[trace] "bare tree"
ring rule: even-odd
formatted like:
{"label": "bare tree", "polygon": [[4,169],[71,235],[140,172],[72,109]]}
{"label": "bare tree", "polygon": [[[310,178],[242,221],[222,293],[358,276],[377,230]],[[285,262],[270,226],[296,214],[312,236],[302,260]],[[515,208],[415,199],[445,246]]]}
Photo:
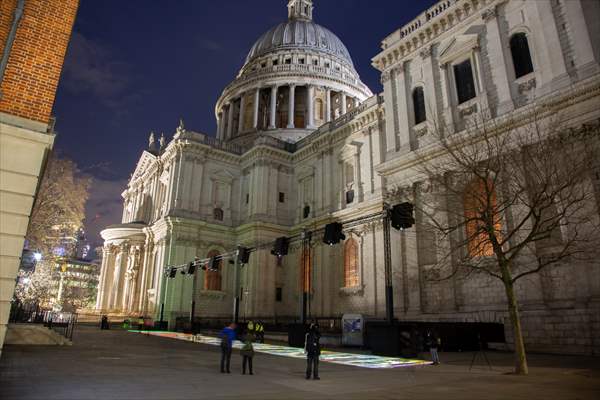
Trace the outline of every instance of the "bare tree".
{"label": "bare tree", "polygon": [[[79,172],[75,163],[71,160],[57,157],[52,155],[47,165],[33,209],[26,237],[29,249],[42,253],[42,259],[37,263],[35,272],[20,272],[18,282],[15,291],[15,296],[23,303],[34,303],[47,307],[56,293],[57,281],[60,277],[58,266],[58,258],[66,256],[70,256],[74,253],[75,238],[78,230],[82,225],[85,214],[85,206],[88,196],[88,191],[91,179]],[[62,249],[57,254],[56,249]]]}
{"label": "bare tree", "polygon": [[[442,129],[435,129],[431,143],[416,152],[418,159],[417,174],[429,189],[429,193],[420,197],[416,208],[422,217],[418,228],[437,237],[436,264],[429,272],[427,279],[442,280],[457,277],[468,279],[476,274],[485,274],[501,281],[505,291],[509,314],[514,334],[516,374],[528,374],[528,368],[521,326],[518,298],[515,289],[517,281],[529,275],[538,273],[546,267],[590,262],[598,255],[600,227],[598,206],[595,197],[598,193],[599,127],[597,123],[571,128],[565,127],[557,117],[534,115],[519,121],[512,119],[499,120],[480,115],[471,119],[464,132],[449,135]],[[399,189],[397,195],[406,197],[405,189]]]}
{"label": "bare tree", "polygon": [[[30,249],[40,251],[45,258],[51,256],[56,246],[64,242],[64,238],[75,237],[77,230],[82,226],[82,222],[85,216],[85,205],[88,198],[91,179],[79,172],[75,163],[71,160],[52,155],[49,161],[41,183],[37,198],[33,208],[26,238]],[[70,255],[74,249],[67,244],[65,249],[65,254]]]}

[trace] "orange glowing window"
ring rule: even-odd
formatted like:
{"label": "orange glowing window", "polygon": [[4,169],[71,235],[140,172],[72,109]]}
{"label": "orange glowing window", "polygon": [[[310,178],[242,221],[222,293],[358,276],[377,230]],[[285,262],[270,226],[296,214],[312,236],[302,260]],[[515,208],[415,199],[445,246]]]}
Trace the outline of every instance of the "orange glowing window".
{"label": "orange glowing window", "polygon": [[[467,186],[464,193],[464,212],[466,224],[466,230],[469,255],[473,257],[486,257],[493,256],[494,252],[485,221],[485,216],[496,212],[497,206],[497,202],[496,193],[491,180],[488,180],[487,189],[483,181],[476,179]],[[501,227],[500,220],[498,215],[494,215],[494,234],[500,241],[500,235]]]}
{"label": "orange glowing window", "polygon": [[344,287],[355,287],[359,285],[358,262],[358,245],[355,239],[351,239],[347,240],[344,246]]}
{"label": "orange glowing window", "polygon": [[300,261],[300,279],[301,287],[304,292],[310,292],[311,288],[312,261],[311,253],[309,248],[305,248],[301,254]]}

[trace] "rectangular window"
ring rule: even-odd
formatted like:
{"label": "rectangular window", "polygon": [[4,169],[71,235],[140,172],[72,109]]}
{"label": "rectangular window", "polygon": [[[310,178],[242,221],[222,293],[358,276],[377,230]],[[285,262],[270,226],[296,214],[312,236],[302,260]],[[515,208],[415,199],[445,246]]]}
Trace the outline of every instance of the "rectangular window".
{"label": "rectangular window", "polygon": [[291,58],[286,58],[285,60],[285,64],[291,64],[291,60],[292,62]]}
{"label": "rectangular window", "polygon": [[278,65],[279,61],[278,59],[273,59],[272,63],[274,67],[275,66]]}
{"label": "rectangular window", "polygon": [[304,63],[305,65],[305,60],[304,58],[300,58],[299,60],[298,58],[298,63],[303,65]]}
{"label": "rectangular window", "polygon": [[278,287],[277,289],[276,287],[276,301],[278,302],[282,302],[282,288]]}
{"label": "rectangular window", "polygon": [[284,203],[285,201],[285,193],[281,192],[279,192],[279,201],[280,203]]}
{"label": "rectangular window", "polygon": [[249,204],[249,194],[246,194],[246,204]]}
{"label": "rectangular window", "polygon": [[454,71],[456,87],[457,91],[458,103],[461,104],[475,97],[476,97],[475,85],[474,81],[472,68],[470,59],[463,62],[455,65],[454,66]]}

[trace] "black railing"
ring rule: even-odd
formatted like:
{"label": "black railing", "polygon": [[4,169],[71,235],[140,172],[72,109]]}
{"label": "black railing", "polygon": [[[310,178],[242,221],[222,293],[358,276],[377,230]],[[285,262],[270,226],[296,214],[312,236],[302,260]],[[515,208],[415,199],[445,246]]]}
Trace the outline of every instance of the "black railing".
{"label": "black railing", "polygon": [[49,329],[51,329],[72,341],[73,332],[77,321],[77,313],[57,312],[43,309],[36,305],[29,306],[13,303],[10,310],[9,319],[9,323],[23,323],[42,324]]}

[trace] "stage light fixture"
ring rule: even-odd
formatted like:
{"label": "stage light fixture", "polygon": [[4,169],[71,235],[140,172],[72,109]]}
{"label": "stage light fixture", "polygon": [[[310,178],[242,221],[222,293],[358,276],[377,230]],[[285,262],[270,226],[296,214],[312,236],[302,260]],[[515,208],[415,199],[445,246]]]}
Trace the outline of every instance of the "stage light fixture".
{"label": "stage light fixture", "polygon": [[271,250],[271,254],[280,257],[284,256],[288,254],[289,242],[289,238],[285,237],[281,237],[276,239],[273,249]]}
{"label": "stage light fixture", "polygon": [[407,229],[413,226],[415,222],[413,215],[414,206],[411,203],[405,202],[396,205],[392,208],[390,217],[392,227],[398,230]]}
{"label": "stage light fixture", "polygon": [[244,264],[248,264],[250,255],[250,249],[245,247],[238,247],[238,263],[244,265]]}
{"label": "stage light fixture", "polygon": [[324,232],[323,242],[331,246],[338,243],[346,238],[343,232],[343,226],[340,222],[335,222],[329,224],[325,226],[325,234]]}

